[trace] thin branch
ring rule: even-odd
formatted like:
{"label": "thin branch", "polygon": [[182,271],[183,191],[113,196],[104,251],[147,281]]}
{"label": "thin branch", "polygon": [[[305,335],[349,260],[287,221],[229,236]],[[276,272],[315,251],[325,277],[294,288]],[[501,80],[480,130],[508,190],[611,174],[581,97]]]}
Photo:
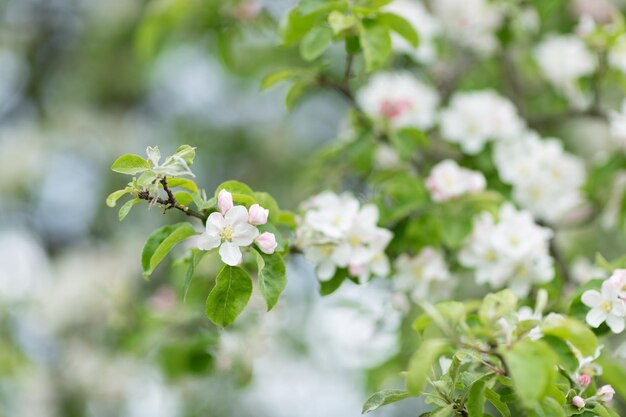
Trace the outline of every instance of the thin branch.
{"label": "thin branch", "polygon": [[153,201],[162,206],[167,210],[173,208],[183,212],[188,216],[195,217],[203,221],[205,216],[201,213],[191,209],[188,207],[179,203],[176,199],[167,182],[166,176],[160,180],[160,182],[168,197],[167,200],[157,196],[151,195],[149,191],[145,190],[138,192],[137,198],[151,202]]}

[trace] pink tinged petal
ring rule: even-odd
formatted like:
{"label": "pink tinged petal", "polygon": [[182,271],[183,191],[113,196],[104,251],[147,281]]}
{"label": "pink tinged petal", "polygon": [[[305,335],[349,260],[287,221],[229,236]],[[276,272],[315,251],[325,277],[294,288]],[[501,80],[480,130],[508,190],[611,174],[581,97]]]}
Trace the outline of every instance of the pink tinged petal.
{"label": "pink tinged petal", "polygon": [[581,301],[587,306],[592,308],[601,305],[604,300],[602,296],[598,291],[594,290],[589,290],[584,292],[581,298]]}
{"label": "pink tinged petal", "polygon": [[213,235],[218,235],[224,228],[227,224],[222,214],[218,212],[212,212],[207,219],[206,226],[207,233]]}
{"label": "pink tinged petal", "polygon": [[240,264],[242,260],[242,254],[239,246],[231,242],[224,242],[221,246],[219,250],[220,255],[223,262],[228,265],[232,266],[236,266]]}
{"label": "pink tinged petal", "polygon": [[248,218],[248,213],[247,209],[243,206],[234,206],[224,215],[226,222],[234,227],[240,224],[247,224]]}
{"label": "pink tinged petal", "polygon": [[221,241],[220,237],[218,235],[206,233],[202,233],[196,237],[196,242],[198,249],[205,250],[210,250],[215,248],[220,245]]}
{"label": "pink tinged petal", "polygon": [[259,232],[257,228],[247,223],[241,223],[234,226],[232,238],[232,242],[238,246],[248,246],[252,244],[255,239],[259,236]]}
{"label": "pink tinged petal", "polygon": [[258,204],[253,204],[249,210],[248,223],[255,225],[262,225],[267,223],[269,212],[269,210],[262,207]]}
{"label": "pink tinged petal", "polygon": [[263,232],[256,240],[257,245],[261,251],[267,254],[273,254],[277,246],[275,235],[269,232]]}
{"label": "pink tinged petal", "polygon": [[600,308],[593,308],[587,313],[586,317],[586,321],[591,327],[598,328],[607,318],[607,313]]}
{"label": "pink tinged petal", "polygon": [[324,261],[317,265],[316,272],[318,277],[320,281],[327,281],[331,279],[335,275],[336,269],[335,264],[330,261]]}
{"label": "pink tinged petal", "polygon": [[232,194],[224,189],[223,189],[219,192],[218,197],[218,207],[221,213],[224,214],[228,211],[233,207],[233,201]]}
{"label": "pink tinged petal", "polygon": [[608,315],[606,321],[607,325],[608,325],[612,332],[617,334],[622,332],[624,330],[625,324],[625,320],[623,317],[619,317],[612,315]]}

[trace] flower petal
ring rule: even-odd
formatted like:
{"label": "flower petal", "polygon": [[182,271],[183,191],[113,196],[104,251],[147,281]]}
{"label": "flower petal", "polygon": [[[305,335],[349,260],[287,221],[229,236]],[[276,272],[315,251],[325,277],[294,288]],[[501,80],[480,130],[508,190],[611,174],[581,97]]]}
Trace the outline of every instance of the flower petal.
{"label": "flower petal", "polygon": [[581,302],[589,307],[595,307],[600,305],[603,301],[604,300],[602,296],[598,291],[594,290],[589,290],[584,292],[581,298]]}
{"label": "flower petal", "polygon": [[207,233],[206,232],[201,234],[196,237],[196,243],[198,248],[202,250],[210,250],[215,248],[220,245],[221,241],[219,235]]}
{"label": "flower petal", "polygon": [[592,327],[597,328],[607,319],[607,315],[602,309],[598,308],[593,308],[587,313],[586,318],[586,322]]}
{"label": "flower petal", "polygon": [[232,238],[233,243],[239,246],[247,246],[251,245],[254,240],[259,236],[259,232],[257,228],[247,223],[242,223],[244,224],[239,224],[234,227]]}
{"label": "flower petal", "polygon": [[207,233],[215,235],[219,235],[219,233],[223,230],[226,225],[226,222],[222,214],[218,212],[212,212],[207,219],[206,226]]}
{"label": "flower petal", "polygon": [[617,334],[620,333],[624,330],[625,326],[625,319],[622,317],[618,317],[614,315],[608,315],[606,322],[612,332]]}
{"label": "flower petal", "polygon": [[220,255],[223,262],[228,265],[232,266],[236,266],[240,264],[242,260],[242,255],[241,251],[237,245],[231,242],[224,242],[221,246],[219,250]]}
{"label": "flower petal", "polygon": [[318,277],[320,281],[327,281],[331,279],[335,275],[336,269],[336,265],[331,261],[327,260],[317,265],[316,272]]}
{"label": "flower petal", "polygon": [[247,223],[248,217],[248,213],[247,209],[243,206],[235,206],[228,210],[225,214],[225,218],[226,222],[234,227],[239,224]]}

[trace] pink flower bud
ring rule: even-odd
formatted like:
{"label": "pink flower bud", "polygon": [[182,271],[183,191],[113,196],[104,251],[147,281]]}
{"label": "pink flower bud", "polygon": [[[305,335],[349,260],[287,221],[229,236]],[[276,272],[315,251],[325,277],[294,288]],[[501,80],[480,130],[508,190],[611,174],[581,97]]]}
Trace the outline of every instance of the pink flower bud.
{"label": "pink flower bud", "polygon": [[262,225],[267,223],[269,212],[269,210],[262,207],[258,204],[253,204],[249,210],[248,223],[255,225]]}
{"label": "pink flower bud", "polygon": [[256,243],[261,251],[267,254],[273,254],[277,246],[277,242],[274,234],[269,232],[264,232],[256,239]]}
{"label": "pink flower bud", "polygon": [[584,399],[583,398],[579,396],[576,396],[572,398],[572,404],[578,408],[583,408],[585,405],[586,404]]}
{"label": "pink flower bud", "polygon": [[591,377],[589,376],[590,375],[584,374],[580,376],[578,380],[578,384],[583,388],[586,388],[591,382]]}
{"label": "pink flower bud", "polygon": [[597,390],[596,395],[603,401],[610,401],[612,400],[615,393],[615,391],[611,385],[604,385]]}
{"label": "pink flower bud", "polygon": [[233,207],[233,201],[232,194],[224,189],[223,189],[219,192],[218,197],[218,207],[221,213],[224,214]]}

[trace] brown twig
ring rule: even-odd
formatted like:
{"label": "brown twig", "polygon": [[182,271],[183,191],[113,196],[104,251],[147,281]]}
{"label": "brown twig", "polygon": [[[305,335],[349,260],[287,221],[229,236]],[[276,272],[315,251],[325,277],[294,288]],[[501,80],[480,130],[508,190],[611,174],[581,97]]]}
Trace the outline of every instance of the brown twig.
{"label": "brown twig", "polygon": [[167,199],[152,195],[147,190],[139,191],[137,195],[137,198],[151,202],[153,201],[162,206],[167,210],[173,208],[181,211],[187,215],[193,217],[195,217],[203,221],[205,216],[201,213],[191,209],[188,207],[179,203],[176,199],[167,182],[166,177],[163,177],[160,181],[168,197]]}

